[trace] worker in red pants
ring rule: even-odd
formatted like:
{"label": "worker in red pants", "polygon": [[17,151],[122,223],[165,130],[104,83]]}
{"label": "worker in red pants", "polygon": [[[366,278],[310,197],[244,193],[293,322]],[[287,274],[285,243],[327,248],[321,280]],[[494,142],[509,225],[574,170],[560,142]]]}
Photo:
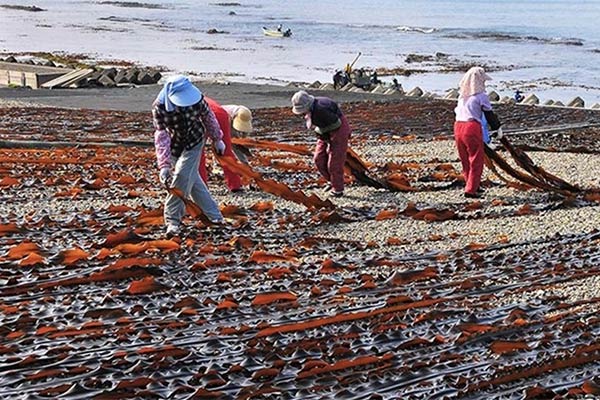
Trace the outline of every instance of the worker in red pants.
{"label": "worker in red pants", "polygon": [[351,135],[351,129],[345,116],[338,105],[332,100],[326,97],[315,97],[304,91],[297,91],[292,98],[292,112],[297,115],[303,115],[308,129],[314,129],[317,136],[317,142],[313,159],[319,172],[331,185],[331,195],[335,197],[343,197],[344,189],[344,169],[349,139]]}
{"label": "worker in red pants", "polygon": [[[215,116],[223,133],[223,141],[226,147],[224,155],[235,158],[235,154],[233,152],[231,140],[231,121],[228,112],[218,103],[216,101],[205,96],[204,99]],[[236,174],[225,167],[223,169],[227,186],[231,192],[238,192],[242,190],[242,185],[241,178]],[[208,175],[206,167],[206,157],[205,152],[202,152],[199,167],[200,176],[206,184],[208,181]]]}
{"label": "worker in red pants", "polygon": [[482,67],[471,67],[460,81],[460,95],[455,109],[456,119],[454,126],[454,132],[455,140],[462,166],[465,183],[465,189],[464,196],[468,198],[479,198],[482,192],[480,185],[484,162],[484,146],[482,121],[486,120],[493,132],[500,128],[500,123],[492,111],[492,107],[488,96],[485,91],[485,80],[491,80]]}

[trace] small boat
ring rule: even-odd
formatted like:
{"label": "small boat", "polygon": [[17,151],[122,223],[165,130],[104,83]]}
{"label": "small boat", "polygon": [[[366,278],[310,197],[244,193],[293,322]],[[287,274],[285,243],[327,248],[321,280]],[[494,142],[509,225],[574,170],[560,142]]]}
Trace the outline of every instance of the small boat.
{"label": "small boat", "polygon": [[289,37],[293,34],[292,33],[290,29],[284,30],[286,31],[275,29],[270,29],[266,27],[262,28],[263,33],[265,36],[274,37]]}

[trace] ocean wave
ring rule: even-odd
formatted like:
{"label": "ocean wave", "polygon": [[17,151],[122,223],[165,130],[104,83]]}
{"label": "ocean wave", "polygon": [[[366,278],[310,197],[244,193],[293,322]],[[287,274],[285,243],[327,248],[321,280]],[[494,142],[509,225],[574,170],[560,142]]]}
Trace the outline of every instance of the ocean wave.
{"label": "ocean wave", "polygon": [[481,31],[477,32],[467,32],[451,33],[444,36],[448,38],[467,39],[477,39],[495,41],[525,42],[560,45],[579,46],[583,46],[583,40],[576,38],[564,38],[560,37],[550,38],[540,37],[532,35],[522,35],[509,33],[485,31]]}
{"label": "ocean wave", "polygon": [[264,7],[262,5],[254,4],[244,4],[237,2],[218,2],[216,3],[210,3],[210,5],[218,6],[223,7],[232,7],[251,8],[260,8]]}
{"label": "ocean wave", "polygon": [[343,25],[349,28],[366,29],[388,29],[391,27],[388,25],[375,24],[357,23],[347,23],[339,22],[336,24],[341,25]]}
{"label": "ocean wave", "polygon": [[405,32],[415,32],[419,33],[430,34],[436,31],[436,29],[435,28],[423,27],[403,26],[399,26],[395,28],[395,30]]}

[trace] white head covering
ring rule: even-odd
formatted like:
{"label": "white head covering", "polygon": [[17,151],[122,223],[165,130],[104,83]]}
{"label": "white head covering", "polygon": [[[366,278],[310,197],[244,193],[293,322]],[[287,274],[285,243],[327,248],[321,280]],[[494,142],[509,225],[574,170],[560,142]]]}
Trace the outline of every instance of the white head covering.
{"label": "white head covering", "polygon": [[486,74],[484,69],[481,67],[471,67],[465,74],[462,78],[459,84],[459,90],[461,98],[466,98],[472,95],[485,92],[485,80],[493,80],[490,76]]}

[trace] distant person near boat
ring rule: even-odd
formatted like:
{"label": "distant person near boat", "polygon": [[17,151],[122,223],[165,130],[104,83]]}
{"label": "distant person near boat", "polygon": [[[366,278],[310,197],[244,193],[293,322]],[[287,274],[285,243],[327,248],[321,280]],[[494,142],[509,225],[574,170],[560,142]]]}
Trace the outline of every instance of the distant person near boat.
{"label": "distant person near boat", "polygon": [[344,71],[339,70],[334,74],[333,79],[334,89],[340,89],[345,86],[350,82],[350,78],[348,74]]}
{"label": "distant person near boat", "polygon": [[263,33],[265,36],[274,37],[289,37],[292,35],[292,31],[288,27],[285,31],[282,25],[283,24],[278,24],[278,26],[274,29],[272,29],[265,27],[262,28]]}
{"label": "distant person near boat", "polygon": [[517,89],[515,92],[514,97],[515,101],[518,103],[519,103],[524,100],[524,96],[523,96],[521,91]]}

